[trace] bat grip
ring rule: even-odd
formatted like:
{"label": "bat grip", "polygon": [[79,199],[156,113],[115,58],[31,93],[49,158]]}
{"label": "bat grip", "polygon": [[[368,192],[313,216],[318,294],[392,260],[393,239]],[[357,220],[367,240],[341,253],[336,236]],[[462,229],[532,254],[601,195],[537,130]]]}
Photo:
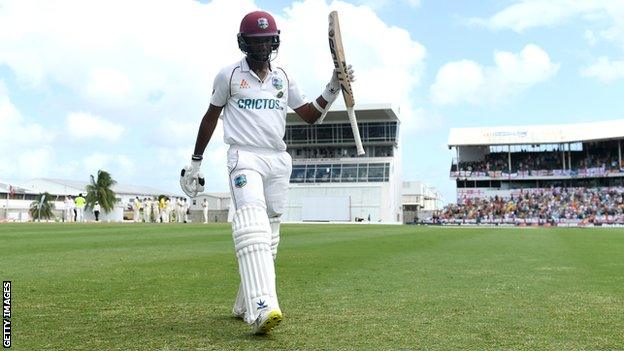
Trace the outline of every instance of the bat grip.
{"label": "bat grip", "polygon": [[354,109],[353,107],[347,107],[347,111],[353,134],[356,145],[358,157],[365,154],[363,147],[355,114]]}

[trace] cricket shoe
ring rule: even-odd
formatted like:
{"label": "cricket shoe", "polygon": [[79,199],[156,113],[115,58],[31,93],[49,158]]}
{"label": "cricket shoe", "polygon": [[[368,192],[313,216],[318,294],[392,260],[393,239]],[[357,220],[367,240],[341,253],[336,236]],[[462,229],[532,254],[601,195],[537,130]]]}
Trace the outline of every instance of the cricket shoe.
{"label": "cricket shoe", "polygon": [[282,314],[280,310],[270,310],[270,311],[262,313],[258,316],[253,325],[253,334],[265,334],[269,332],[273,329],[280,324],[283,318]]}

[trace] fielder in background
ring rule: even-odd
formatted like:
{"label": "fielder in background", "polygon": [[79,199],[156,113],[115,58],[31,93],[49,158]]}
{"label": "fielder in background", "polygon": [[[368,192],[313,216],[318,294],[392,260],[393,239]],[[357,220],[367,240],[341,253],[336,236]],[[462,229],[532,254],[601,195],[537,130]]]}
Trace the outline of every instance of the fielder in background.
{"label": "fielder in background", "polygon": [[[154,198],[152,201],[152,209],[153,218],[154,218],[153,222],[159,222],[159,203],[158,198]],[[150,221],[151,219],[152,217],[150,217]]]}
{"label": "fielder in background", "polygon": [[65,199],[64,203],[65,207],[64,212],[64,220],[67,222],[73,222],[74,220],[74,211],[75,205],[74,201],[71,196],[66,196]]}
{"label": "fielder in background", "polygon": [[182,198],[175,198],[176,208],[176,218],[178,223],[182,223],[184,218],[184,214],[183,216],[184,210],[184,202]]}
{"label": "fielder in background", "polygon": [[133,201],[132,205],[133,211],[133,220],[136,224],[136,222],[140,222],[140,218],[141,202],[137,196]]}
{"label": "fielder in background", "polygon": [[204,223],[208,223],[208,202],[206,198],[205,197],[202,203],[203,217]]}
{"label": "fielder in background", "polygon": [[144,216],[143,221],[146,223],[150,223],[152,222],[151,218],[152,208],[152,202],[151,198],[144,198],[143,205],[144,210],[143,214]]}
{"label": "fielder in background", "polygon": [[96,223],[97,222],[99,221],[99,217],[101,209],[101,207],[98,202],[97,200],[94,204],[93,209],[92,209],[95,219]]}
{"label": "fielder in background", "polygon": [[349,70],[346,77],[340,77],[335,70],[320,97],[311,102],[306,101],[293,78],[284,68],[272,62],[280,45],[280,32],[273,17],[265,11],[256,11],[248,14],[242,19],[238,36],[238,46],[245,55],[243,59],[220,70],[215,79],[210,105],[200,124],[190,166],[182,169],[180,182],[183,190],[191,199],[204,189],[204,179],[200,171],[202,156],[216,126],[219,116],[223,111],[224,142],[230,146],[227,155],[230,188],[235,210],[232,225],[235,252],[238,260],[241,283],[233,310],[234,314],[252,325],[253,332],[257,334],[267,333],[281,322],[283,317],[277,298],[274,260],[276,256],[280,233],[280,217],[284,211],[292,161],[284,142],[287,107],[291,108],[307,123],[314,124],[328,105],[336,99],[340,90],[339,78],[353,81],[353,71]]}
{"label": "fielder in background", "polygon": [[84,222],[84,210],[86,203],[86,199],[82,196],[81,192],[75,199],[76,218],[76,222]]}
{"label": "fielder in background", "polygon": [[161,223],[167,222],[165,221],[166,213],[166,206],[165,197],[161,197],[158,202],[159,214],[159,219]]}
{"label": "fielder in background", "polygon": [[186,198],[185,197],[182,201],[183,222],[185,223],[189,223],[189,217],[188,219],[190,205]]}

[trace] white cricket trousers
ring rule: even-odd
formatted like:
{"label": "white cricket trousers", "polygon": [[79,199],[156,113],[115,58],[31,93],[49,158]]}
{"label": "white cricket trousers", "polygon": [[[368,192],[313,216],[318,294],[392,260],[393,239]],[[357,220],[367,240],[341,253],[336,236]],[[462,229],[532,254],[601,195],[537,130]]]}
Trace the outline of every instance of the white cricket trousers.
{"label": "white cricket trousers", "polygon": [[76,221],[79,222],[84,222],[84,207],[77,206],[76,208],[77,212]]}
{"label": "white cricket trousers", "polygon": [[244,206],[249,205],[265,207],[269,218],[281,216],[284,212],[287,198],[287,192],[292,166],[292,158],[286,151],[282,151],[233,145],[229,149],[227,155],[227,163],[231,193],[236,211]]}

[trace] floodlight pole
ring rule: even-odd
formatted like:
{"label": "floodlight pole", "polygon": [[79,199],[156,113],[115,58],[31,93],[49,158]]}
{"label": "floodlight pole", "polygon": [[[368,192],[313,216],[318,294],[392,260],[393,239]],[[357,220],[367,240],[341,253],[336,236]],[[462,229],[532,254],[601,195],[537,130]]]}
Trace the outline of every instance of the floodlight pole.
{"label": "floodlight pole", "polygon": [[571,165],[571,145],[572,144],[568,143],[568,167],[570,171],[572,170],[571,167],[572,163]]}
{"label": "floodlight pole", "polygon": [[565,144],[560,144],[562,149],[562,170],[565,171],[566,162],[565,157]]}
{"label": "floodlight pole", "polygon": [[621,144],[621,140],[618,140],[618,160],[619,160],[618,164],[618,168],[620,168],[621,169],[623,165],[622,166],[622,161]]}
{"label": "floodlight pole", "polygon": [[510,176],[512,172],[511,167],[512,169],[511,160],[511,145],[508,145],[508,172],[509,176]]}

